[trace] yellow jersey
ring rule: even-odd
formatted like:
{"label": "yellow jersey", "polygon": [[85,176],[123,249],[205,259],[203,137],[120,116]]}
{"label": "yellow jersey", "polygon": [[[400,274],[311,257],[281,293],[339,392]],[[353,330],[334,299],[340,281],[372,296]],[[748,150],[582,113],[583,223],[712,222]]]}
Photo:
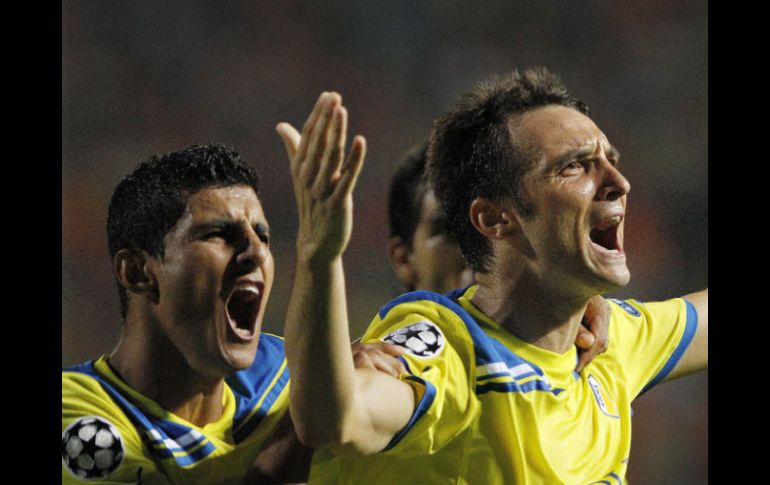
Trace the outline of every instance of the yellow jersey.
{"label": "yellow jersey", "polygon": [[201,428],[165,410],[156,402],[140,394],[120,379],[110,367],[105,355],[96,360],[73,366],[62,371],[62,484],[88,483],[93,484],[203,484],[207,485],[240,483],[254,461],[260,448],[288,408],[288,389],[289,375],[284,354],[283,340],[279,337],[263,333],[260,337],[256,358],[251,368],[227,376],[223,400],[223,414],[215,421]]}
{"label": "yellow jersey", "polygon": [[477,309],[470,300],[477,289],[476,285],[444,295],[421,291],[405,294],[381,308],[363,337],[364,342],[384,341],[403,346],[407,351],[403,358],[410,373],[400,377],[412,386],[418,401],[411,419],[380,454],[350,459],[340,458],[323,449],[316,450],[309,484],[372,485],[440,485],[578,485],[591,484],[624,485],[631,440],[631,404],[634,398],[664,378],[676,364],[691,341],[698,321],[694,306],[682,299],[651,303],[612,300],[609,348],[576,374],[577,352],[574,347],[560,355],[520,340]]}

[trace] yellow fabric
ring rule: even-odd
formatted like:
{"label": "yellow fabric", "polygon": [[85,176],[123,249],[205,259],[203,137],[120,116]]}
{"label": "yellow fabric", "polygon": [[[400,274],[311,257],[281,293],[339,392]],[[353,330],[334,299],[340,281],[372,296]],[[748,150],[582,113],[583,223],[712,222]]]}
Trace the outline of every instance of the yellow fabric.
{"label": "yellow fabric", "polygon": [[[424,386],[435,388],[432,401],[421,416],[408,424],[403,436],[380,454],[352,459],[340,459],[321,449],[315,453],[310,484],[373,485],[397,484],[542,485],[606,483],[612,485],[624,484],[631,439],[631,401],[665,366],[684,336],[688,312],[683,299],[644,304],[634,301],[611,303],[610,346],[578,375],[573,371],[578,357],[574,348],[562,355],[523,342],[484,315],[468,301],[477,287],[473,286],[458,301],[476,329],[476,340],[456,311],[437,302],[430,292],[417,292],[400,300],[415,299],[392,306],[383,317],[376,316],[362,339],[367,342],[387,339],[396,330],[423,321],[438,325],[445,340],[443,348],[431,357],[405,356],[411,375],[401,377],[430,395]],[[424,396],[415,414],[426,404]],[[498,356],[485,362],[486,354]]]}
{"label": "yellow fabric", "polygon": [[[144,485],[167,484],[203,484],[207,485],[240,483],[252,464],[261,446],[288,408],[288,385],[277,383],[286,364],[284,359],[279,369],[272,369],[275,374],[252,413],[262,405],[265,398],[272,390],[274,400],[257,426],[240,443],[235,443],[233,436],[233,421],[236,411],[236,399],[231,388],[226,383],[223,399],[224,409],[220,418],[204,427],[198,427],[166,411],[156,402],[138,393],[116,376],[107,363],[107,356],[103,356],[94,363],[94,369],[100,378],[118,392],[138,409],[137,413],[152,419],[159,419],[179,424],[205,436],[202,442],[185,451],[175,451],[174,456],[187,456],[211,442],[215,449],[211,453],[189,464],[181,465],[172,457],[159,458],[151,449],[152,445],[132,421],[130,417],[95,377],[80,372],[62,371],[62,433],[69,426],[85,416],[97,416],[107,420],[118,430],[124,445],[125,457],[119,467],[102,481],[91,479],[82,482],[71,472],[62,460],[62,484],[93,483],[101,484],[130,483],[140,483]],[[283,385],[282,390],[275,387]]]}

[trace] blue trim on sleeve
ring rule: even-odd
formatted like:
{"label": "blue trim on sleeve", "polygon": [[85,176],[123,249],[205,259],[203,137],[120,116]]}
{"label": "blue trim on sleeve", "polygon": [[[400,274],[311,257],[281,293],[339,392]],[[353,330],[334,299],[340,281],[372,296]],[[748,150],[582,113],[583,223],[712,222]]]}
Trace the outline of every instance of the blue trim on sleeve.
{"label": "blue trim on sleeve", "polygon": [[383,450],[386,451],[394,447],[415,424],[427,411],[430,407],[436,396],[436,389],[433,384],[419,377],[412,375],[404,377],[406,379],[423,384],[425,387],[425,391],[420,401],[416,407],[411,417],[407,423],[391,440]]}
{"label": "blue trim on sleeve", "polygon": [[685,330],[679,343],[660,372],[647,384],[637,396],[640,396],[656,385],[670,373],[679,361],[691,343],[697,329],[698,317],[695,307],[689,301],[685,300],[687,314],[686,319]]}

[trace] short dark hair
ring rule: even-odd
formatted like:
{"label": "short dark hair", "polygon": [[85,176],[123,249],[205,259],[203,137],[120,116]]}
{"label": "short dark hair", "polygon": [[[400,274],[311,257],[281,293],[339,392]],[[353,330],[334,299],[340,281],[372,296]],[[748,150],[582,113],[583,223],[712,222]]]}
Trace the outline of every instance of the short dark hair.
{"label": "short dark hair", "polygon": [[513,144],[508,124],[511,117],[548,105],[559,105],[572,108],[588,116],[588,106],[570,94],[558,76],[544,68],[530,68],[521,74],[517,71],[502,77],[493,77],[481,83],[472,91],[461,96],[447,113],[435,121],[429,144],[427,166],[428,177],[437,197],[449,220],[449,229],[458,240],[463,254],[474,271],[489,272],[492,254],[490,242],[474,228],[468,216],[469,205],[477,197],[485,197],[495,201],[510,200],[526,217],[532,214],[531,208],[520,192],[522,177],[532,162],[522,148]]}
{"label": "short dark hair", "polygon": [[[183,213],[190,196],[207,187],[223,187],[239,185],[250,186],[258,196],[258,175],[254,167],[243,162],[238,153],[218,143],[202,146],[195,145],[160,156],[156,155],[141,163],[118,184],[110,200],[107,221],[107,235],[110,255],[113,259],[118,251],[125,248],[143,249],[153,256],[164,256],[164,237],[177,222]],[[121,314],[125,320],[128,300],[126,289],[118,283]]]}
{"label": "short dark hair", "polygon": [[388,211],[391,237],[399,236],[406,245],[411,248],[414,236],[419,220],[423,201],[426,191],[426,184],[424,178],[426,160],[427,140],[426,141],[410,149],[403,157],[391,181],[388,202]]}

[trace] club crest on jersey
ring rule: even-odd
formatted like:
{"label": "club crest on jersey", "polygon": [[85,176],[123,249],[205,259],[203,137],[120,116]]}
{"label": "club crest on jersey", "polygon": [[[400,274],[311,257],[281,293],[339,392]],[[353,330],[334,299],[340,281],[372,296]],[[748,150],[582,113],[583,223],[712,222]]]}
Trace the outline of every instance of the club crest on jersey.
{"label": "club crest on jersey", "polygon": [[120,433],[117,428],[108,421],[100,417],[94,416],[87,416],[79,419],[70,424],[62,433],[62,463],[72,474],[82,480],[99,480],[105,478],[118,468],[123,460],[125,452]]}
{"label": "club crest on jersey", "polygon": [[597,379],[591,374],[589,374],[587,380],[596,400],[597,404],[602,412],[606,415],[613,418],[619,418],[617,408],[612,399],[610,398],[608,393],[603,388]]}
{"label": "club crest on jersey", "polygon": [[637,317],[641,315],[639,311],[634,307],[625,301],[617,299],[608,299],[615,303],[623,309],[632,316]]}
{"label": "club crest on jersey", "polygon": [[424,320],[399,328],[382,339],[386,342],[403,347],[412,355],[423,358],[428,358],[436,356],[440,354],[444,347],[444,337],[439,327],[427,320]]}

